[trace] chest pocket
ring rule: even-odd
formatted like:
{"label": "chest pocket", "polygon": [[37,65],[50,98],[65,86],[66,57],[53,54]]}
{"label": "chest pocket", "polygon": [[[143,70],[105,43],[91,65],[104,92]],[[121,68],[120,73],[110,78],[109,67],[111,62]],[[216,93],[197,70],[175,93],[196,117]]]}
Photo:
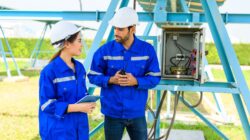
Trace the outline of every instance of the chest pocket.
{"label": "chest pocket", "polygon": [[72,99],[70,98],[76,95],[76,80],[71,80],[69,81],[65,81],[57,83],[57,89],[58,93],[57,94],[58,98],[62,100],[63,101],[69,101],[69,99]]}
{"label": "chest pocket", "polygon": [[115,75],[116,72],[122,69],[123,69],[123,61],[117,60],[109,60],[108,63],[107,75],[111,76]]}
{"label": "chest pocket", "polygon": [[146,71],[146,61],[133,61],[132,64],[131,68],[133,68],[131,70],[133,74],[133,75],[138,76],[144,76]]}

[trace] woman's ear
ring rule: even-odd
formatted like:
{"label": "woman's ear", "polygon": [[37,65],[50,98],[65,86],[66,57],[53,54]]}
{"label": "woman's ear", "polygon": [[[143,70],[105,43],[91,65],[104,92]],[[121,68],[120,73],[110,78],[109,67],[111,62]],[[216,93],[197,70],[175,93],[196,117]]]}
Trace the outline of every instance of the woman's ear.
{"label": "woman's ear", "polygon": [[69,48],[70,44],[70,42],[66,41],[64,43],[64,47],[67,48]]}

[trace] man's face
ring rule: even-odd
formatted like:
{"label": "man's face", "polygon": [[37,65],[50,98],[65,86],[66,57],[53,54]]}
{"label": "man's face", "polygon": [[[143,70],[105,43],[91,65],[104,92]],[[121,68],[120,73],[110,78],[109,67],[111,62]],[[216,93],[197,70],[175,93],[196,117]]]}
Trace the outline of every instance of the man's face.
{"label": "man's face", "polygon": [[[115,40],[120,43],[125,43],[128,39],[129,41],[129,39],[131,35],[131,28],[129,31],[128,27],[124,28],[120,28],[114,27]],[[133,36],[133,33],[132,34]]]}

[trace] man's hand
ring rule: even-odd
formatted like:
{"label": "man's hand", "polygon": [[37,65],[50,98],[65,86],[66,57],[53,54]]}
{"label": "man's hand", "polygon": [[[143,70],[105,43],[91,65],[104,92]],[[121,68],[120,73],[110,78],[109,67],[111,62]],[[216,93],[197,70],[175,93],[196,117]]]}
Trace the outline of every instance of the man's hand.
{"label": "man's hand", "polygon": [[138,85],[137,79],[130,73],[126,73],[126,75],[118,75],[120,76],[118,80],[119,85],[122,86],[133,86]]}
{"label": "man's hand", "polygon": [[121,71],[117,71],[115,75],[111,77],[110,78],[108,82],[110,84],[115,84],[119,85],[118,80],[120,76],[119,72]]}
{"label": "man's hand", "polygon": [[119,74],[120,71],[117,71],[115,75],[111,77],[110,76],[109,83],[110,84],[114,84],[122,86],[133,86],[138,85],[137,80],[131,73],[127,73],[124,75]]}

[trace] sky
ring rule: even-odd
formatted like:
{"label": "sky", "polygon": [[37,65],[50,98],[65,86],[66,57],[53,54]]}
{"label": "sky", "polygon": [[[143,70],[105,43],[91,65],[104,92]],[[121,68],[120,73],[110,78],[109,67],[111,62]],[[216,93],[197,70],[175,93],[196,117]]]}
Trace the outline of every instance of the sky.
{"label": "sky", "polygon": [[[28,10],[61,11],[80,11],[79,0],[0,0],[0,5],[8,7],[19,10]],[[13,36],[13,35],[17,36],[30,37],[30,36],[35,37],[39,37],[45,24],[36,22],[28,21],[27,20],[23,21],[17,20],[16,22],[5,20],[0,20],[0,25],[4,27],[5,32],[6,36]],[[237,42],[250,43],[250,38],[249,40],[250,32],[250,24],[227,24],[226,27],[232,42]],[[250,1],[242,0],[227,0],[221,8],[220,6],[220,12],[223,13],[227,12],[230,13],[250,13]],[[110,0],[81,0],[83,10],[86,11],[97,11],[95,10],[104,11],[107,9]],[[85,26],[96,28],[100,25],[100,23],[94,22],[89,22],[85,21],[83,22],[77,21],[79,22],[73,22]],[[210,31],[207,25],[205,23],[206,33],[206,41],[209,42],[213,41]],[[90,31],[86,31],[82,34],[84,34],[85,38],[94,38],[96,32]],[[140,35],[142,34],[146,24],[142,23],[137,28],[137,34]],[[151,35],[156,35],[160,30],[154,26],[151,32]],[[137,5],[137,11],[143,10]],[[132,0],[131,0],[128,6],[132,7]],[[49,30],[46,34],[46,37],[49,37]]]}

